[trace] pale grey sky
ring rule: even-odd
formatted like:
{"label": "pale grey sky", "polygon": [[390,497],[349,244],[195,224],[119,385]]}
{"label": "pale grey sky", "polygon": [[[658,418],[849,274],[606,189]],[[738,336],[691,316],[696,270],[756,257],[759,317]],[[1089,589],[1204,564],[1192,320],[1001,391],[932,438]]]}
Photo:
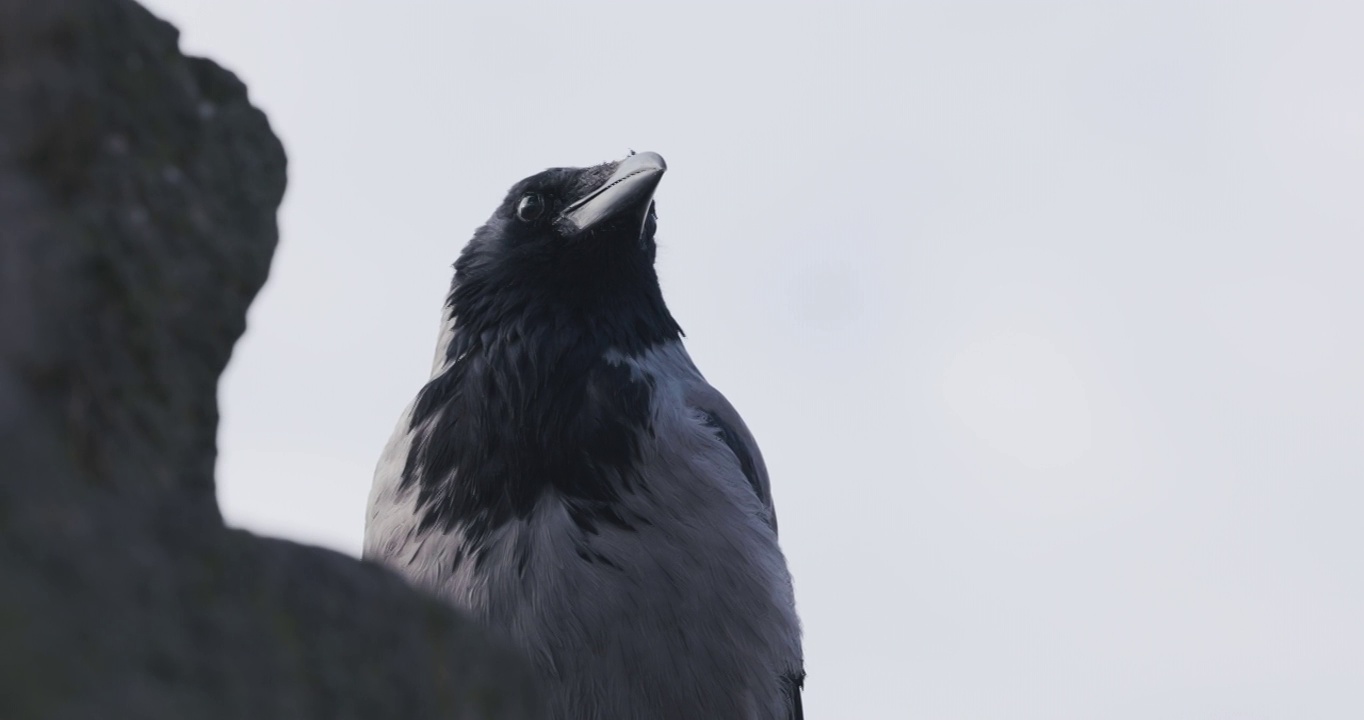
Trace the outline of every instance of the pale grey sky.
{"label": "pale grey sky", "polygon": [[181,27],[185,49],[210,56],[241,75],[285,142],[291,161],[280,252],[224,383],[219,492],[229,522],[357,554],[372,467],[401,410],[426,378],[451,261],[513,182],[547,166],[596,164],[635,149],[661,152],[671,167],[659,190],[661,280],[699,367],[743,412],[766,454],[806,632],[808,717],[974,719],[1364,718],[1364,291],[1364,6],[1357,3],[902,2],[871,5],[586,3],[558,4],[238,0],[152,0],[148,5]]}

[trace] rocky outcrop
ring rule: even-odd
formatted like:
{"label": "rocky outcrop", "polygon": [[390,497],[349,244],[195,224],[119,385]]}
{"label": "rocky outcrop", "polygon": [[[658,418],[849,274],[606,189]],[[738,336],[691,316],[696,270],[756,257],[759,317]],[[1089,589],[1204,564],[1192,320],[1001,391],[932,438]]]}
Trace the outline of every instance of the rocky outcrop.
{"label": "rocky outcrop", "polygon": [[212,62],[180,55],[176,30],[129,0],[0,0],[0,718],[524,718],[536,716],[529,676],[519,659],[448,609],[378,568],[334,553],[223,528],[214,497],[217,381],[244,326],[247,306],[265,280],[277,237],[276,210],[285,189],[285,153],[238,79]]}

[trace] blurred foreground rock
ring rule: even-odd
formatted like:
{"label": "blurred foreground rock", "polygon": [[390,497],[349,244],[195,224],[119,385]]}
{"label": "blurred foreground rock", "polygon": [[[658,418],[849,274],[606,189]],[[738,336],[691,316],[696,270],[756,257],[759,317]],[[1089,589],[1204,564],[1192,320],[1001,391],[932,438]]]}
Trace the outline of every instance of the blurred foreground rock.
{"label": "blurred foreground rock", "polygon": [[385,571],[335,553],[224,529],[214,497],[217,380],[244,325],[247,306],[265,280],[277,237],[275,213],[285,188],[285,156],[278,141],[235,77],[209,61],[181,56],[175,30],[128,0],[0,0],[0,718],[532,718],[529,676],[515,658],[443,606],[410,589]]}

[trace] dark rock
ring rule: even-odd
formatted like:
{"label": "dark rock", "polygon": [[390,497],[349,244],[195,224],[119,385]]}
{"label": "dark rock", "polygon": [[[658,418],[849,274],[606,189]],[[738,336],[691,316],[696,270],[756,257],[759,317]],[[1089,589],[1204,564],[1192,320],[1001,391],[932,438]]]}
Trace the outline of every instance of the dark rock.
{"label": "dark rock", "polygon": [[438,602],[416,592],[382,569],[330,552],[224,529],[214,498],[217,381],[244,326],[247,306],[265,280],[277,237],[275,214],[286,184],[284,150],[236,77],[208,61],[180,55],[176,31],[129,0],[0,0],[0,718],[523,718],[535,716],[529,676],[516,656]]}

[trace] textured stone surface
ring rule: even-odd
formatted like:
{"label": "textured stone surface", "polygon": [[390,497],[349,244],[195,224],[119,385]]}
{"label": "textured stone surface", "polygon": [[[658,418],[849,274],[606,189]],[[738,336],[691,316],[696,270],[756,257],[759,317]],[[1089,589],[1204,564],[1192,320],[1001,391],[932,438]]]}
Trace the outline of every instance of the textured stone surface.
{"label": "textured stone surface", "polygon": [[285,152],[237,79],[209,61],[181,56],[175,30],[127,0],[0,0],[0,718],[532,718],[530,679],[517,659],[442,605],[415,592],[381,569],[329,552],[224,529],[213,495],[217,381],[244,326],[246,308],[266,278],[277,235],[275,213],[285,187]]}

